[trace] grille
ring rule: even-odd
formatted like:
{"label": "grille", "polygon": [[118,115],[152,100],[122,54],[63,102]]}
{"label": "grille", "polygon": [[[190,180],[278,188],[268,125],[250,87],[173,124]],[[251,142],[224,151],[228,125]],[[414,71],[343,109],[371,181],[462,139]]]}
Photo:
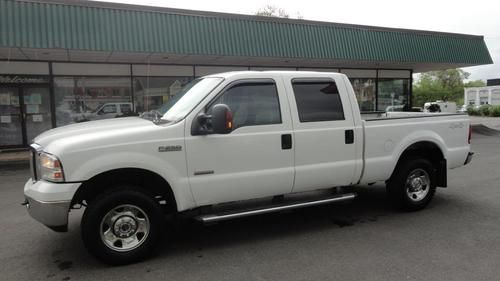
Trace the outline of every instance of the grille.
{"label": "grille", "polygon": [[33,181],[35,181],[37,180],[36,169],[36,152],[32,147],[30,150],[30,165],[31,177]]}
{"label": "grille", "polygon": [[32,144],[30,147],[30,167],[31,177],[33,181],[37,181],[38,179],[38,170],[39,170],[37,166],[38,166],[38,155],[40,150],[41,152],[41,147],[35,144]]}

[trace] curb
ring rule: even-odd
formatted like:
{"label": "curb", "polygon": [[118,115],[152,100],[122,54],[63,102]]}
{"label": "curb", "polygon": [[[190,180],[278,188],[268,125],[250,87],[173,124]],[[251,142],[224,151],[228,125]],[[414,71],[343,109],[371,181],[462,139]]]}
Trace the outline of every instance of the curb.
{"label": "curb", "polygon": [[30,165],[29,162],[29,160],[10,160],[8,161],[0,161],[0,171],[3,170],[15,170],[19,169],[24,168],[28,169]]}
{"label": "curb", "polygon": [[0,168],[3,168],[7,166],[14,166],[29,165],[30,158],[29,153],[30,152],[18,151],[4,151],[0,153]]}

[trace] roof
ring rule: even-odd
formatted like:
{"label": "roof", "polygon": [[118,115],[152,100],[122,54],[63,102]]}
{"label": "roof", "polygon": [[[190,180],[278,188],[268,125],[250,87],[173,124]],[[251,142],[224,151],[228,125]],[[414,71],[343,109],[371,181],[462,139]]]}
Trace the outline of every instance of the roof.
{"label": "roof", "polygon": [[317,60],[332,66],[347,65],[355,61],[369,64],[390,65],[395,64],[413,66],[417,65],[467,66],[493,63],[482,36],[345,24],[198,11],[87,1],[74,0],[30,1],[0,0],[0,47],[45,49],[85,50],[89,51],[184,55],[253,58],[261,57],[290,59],[295,64],[301,63],[294,59]]}

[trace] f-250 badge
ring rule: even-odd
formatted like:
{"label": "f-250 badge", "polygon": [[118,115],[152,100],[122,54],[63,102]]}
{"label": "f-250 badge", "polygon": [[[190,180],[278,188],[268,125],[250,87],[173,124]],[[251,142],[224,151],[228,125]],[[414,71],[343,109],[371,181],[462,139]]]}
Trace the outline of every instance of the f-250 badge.
{"label": "f-250 badge", "polygon": [[169,152],[178,151],[182,151],[182,146],[180,145],[176,145],[174,146],[159,146],[158,148],[158,152]]}

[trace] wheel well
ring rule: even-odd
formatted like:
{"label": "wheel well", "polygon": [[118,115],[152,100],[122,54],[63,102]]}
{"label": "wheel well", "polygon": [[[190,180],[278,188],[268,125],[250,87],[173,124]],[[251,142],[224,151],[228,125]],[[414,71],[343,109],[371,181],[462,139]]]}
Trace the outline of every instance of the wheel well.
{"label": "wheel well", "polygon": [[177,209],[176,201],[169,183],[161,176],[148,170],[136,168],[122,168],[105,172],[95,176],[83,183],[78,189],[72,201],[71,206],[78,204],[82,204],[84,200],[87,204],[100,194],[111,188],[115,187],[118,185],[133,185],[141,188],[149,195],[155,198],[161,205],[165,205],[167,211],[175,212]]}
{"label": "wheel well", "polygon": [[447,187],[447,166],[445,157],[439,146],[432,142],[428,141],[422,141],[413,144],[406,148],[400,157],[396,166],[394,170],[393,175],[399,165],[409,158],[416,157],[426,159],[431,162],[434,167],[436,171],[437,179],[437,186],[443,187]]}

